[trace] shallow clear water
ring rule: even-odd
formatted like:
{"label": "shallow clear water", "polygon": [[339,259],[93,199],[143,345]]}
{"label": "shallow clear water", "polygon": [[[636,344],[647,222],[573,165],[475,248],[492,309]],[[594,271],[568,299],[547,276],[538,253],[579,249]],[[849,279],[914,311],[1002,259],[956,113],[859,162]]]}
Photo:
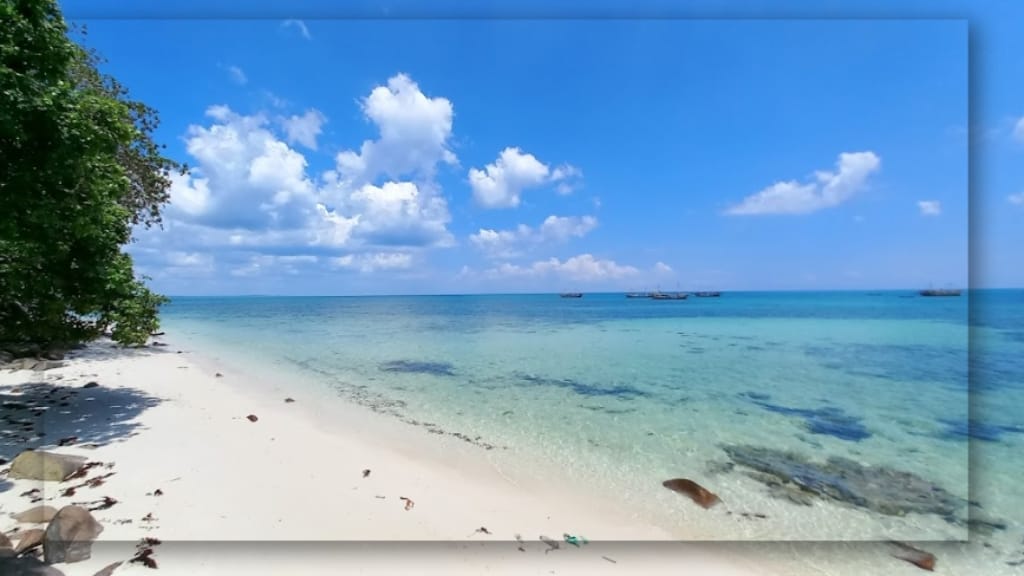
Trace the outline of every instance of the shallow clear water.
{"label": "shallow clear water", "polygon": [[[718,539],[807,540],[966,540],[966,526],[934,512],[895,516],[819,500],[805,507],[772,491],[742,466],[723,467],[730,460],[723,447],[741,445],[788,450],[817,463],[839,455],[861,464],[908,472],[956,497],[958,518],[977,508],[1008,526],[994,535],[1010,535],[1024,516],[1024,491],[1009,479],[1024,475],[1024,422],[1024,291],[981,291],[955,298],[922,298],[911,292],[725,293],[722,297],[667,301],[625,298],[620,294],[589,294],[581,299],[562,299],[554,295],[296,298],[176,298],[163,311],[167,329],[189,335],[226,356],[305,376],[343,397],[440,433],[453,433],[479,447],[509,475],[572,484],[623,503],[642,516],[680,533]],[[718,493],[725,504],[706,511],[660,486],[663,479],[689,477]],[[968,470],[968,450],[986,466],[983,479]]]}

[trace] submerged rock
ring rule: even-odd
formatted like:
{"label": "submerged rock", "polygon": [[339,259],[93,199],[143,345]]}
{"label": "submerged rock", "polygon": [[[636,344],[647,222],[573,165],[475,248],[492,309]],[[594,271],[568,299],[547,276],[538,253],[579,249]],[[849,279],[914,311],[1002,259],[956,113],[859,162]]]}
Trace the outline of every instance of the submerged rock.
{"label": "submerged rock", "polygon": [[811,496],[835,501],[887,515],[902,516],[910,513],[935,514],[952,523],[962,523],[956,515],[966,512],[966,501],[953,495],[940,486],[914,474],[887,467],[866,465],[841,457],[831,457],[823,463],[812,461],[796,453],[747,445],[723,446],[725,451],[736,464],[754,471],[750,477],[769,486],[774,495],[803,503],[798,495]]}
{"label": "submerged rock", "polygon": [[43,544],[44,552],[44,560],[49,564],[64,562],[70,563],[87,560],[91,557],[92,543],[103,530],[102,525],[96,521],[88,510],[79,506],[72,505],[63,507],[46,528]]}
{"label": "submerged rock", "polygon": [[86,458],[42,451],[24,451],[17,456],[12,463],[9,474],[9,478],[47,481],[62,481],[76,472],[86,463]]}

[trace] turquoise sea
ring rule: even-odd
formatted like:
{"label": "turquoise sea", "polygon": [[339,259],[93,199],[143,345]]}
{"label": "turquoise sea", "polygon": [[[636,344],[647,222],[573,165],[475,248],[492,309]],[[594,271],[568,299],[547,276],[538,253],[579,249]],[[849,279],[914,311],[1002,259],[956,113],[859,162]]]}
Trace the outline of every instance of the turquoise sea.
{"label": "turquoise sea", "polygon": [[[163,309],[163,327],[222,359],[258,368],[291,386],[304,386],[339,402],[359,404],[414,428],[460,441],[512,478],[540,486],[554,481],[609,500],[681,536],[725,540],[964,540],[977,537],[1020,541],[1024,511],[1024,323],[1024,290],[989,290],[929,299],[910,291],[850,292],[724,292],[721,297],[666,301],[627,298],[622,294],[588,294],[576,300],[549,294],[388,297],[179,297]],[[724,504],[705,511],[660,484],[676,476],[695,480],[720,495]]]}

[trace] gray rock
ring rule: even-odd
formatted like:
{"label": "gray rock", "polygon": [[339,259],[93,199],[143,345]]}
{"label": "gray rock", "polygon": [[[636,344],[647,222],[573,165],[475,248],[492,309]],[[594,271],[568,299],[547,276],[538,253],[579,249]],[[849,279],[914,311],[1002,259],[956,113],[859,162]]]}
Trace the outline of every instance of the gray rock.
{"label": "gray rock", "polygon": [[12,516],[18,523],[42,523],[49,522],[57,513],[57,509],[46,505],[35,507]]}
{"label": "gray rock", "polygon": [[47,564],[51,564],[63,562],[70,563],[88,560],[91,556],[92,543],[99,535],[103,531],[103,527],[96,521],[88,510],[82,507],[73,505],[62,508],[46,528],[43,544],[44,559]]}
{"label": "gray rock", "polygon": [[11,361],[6,367],[7,368],[14,371],[23,370],[31,370],[35,366],[38,361],[36,358],[18,358]]}
{"label": "gray rock", "polygon": [[32,367],[32,371],[44,371],[57,368],[60,368],[64,366],[64,362],[60,361],[46,360],[38,360]]}
{"label": "gray rock", "polygon": [[51,566],[48,566],[36,558],[30,557],[20,557],[12,558],[0,558],[0,573],[4,576],[64,576],[63,572]]}
{"label": "gray rock", "polygon": [[24,451],[17,456],[12,463],[8,476],[12,479],[22,479],[46,481],[62,481],[77,471],[86,463],[86,458],[43,451]]}

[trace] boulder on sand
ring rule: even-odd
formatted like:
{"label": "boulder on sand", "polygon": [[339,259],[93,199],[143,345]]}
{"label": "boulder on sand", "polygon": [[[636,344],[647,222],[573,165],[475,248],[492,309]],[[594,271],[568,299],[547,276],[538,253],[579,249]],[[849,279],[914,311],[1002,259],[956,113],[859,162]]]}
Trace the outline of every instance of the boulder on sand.
{"label": "boulder on sand", "polygon": [[57,509],[46,505],[35,507],[12,516],[17,522],[33,524],[49,522],[57,513]]}
{"label": "boulder on sand", "polygon": [[22,479],[46,481],[62,481],[80,469],[86,462],[86,458],[81,457],[42,451],[31,451],[27,450],[19,454],[12,462],[8,477],[12,479]]}
{"label": "boulder on sand", "polygon": [[61,509],[46,528],[43,546],[45,563],[50,564],[65,562],[70,563],[88,560],[91,556],[92,543],[103,530],[102,526],[96,521],[88,510],[82,507],[71,505]]}
{"label": "boulder on sand", "polygon": [[691,480],[682,478],[677,478],[664,481],[663,486],[676,492],[687,495],[696,503],[706,509],[711,507],[720,501],[718,496]]}
{"label": "boulder on sand", "polygon": [[10,539],[4,534],[0,532],[0,558],[14,556],[14,552],[13,545]]}
{"label": "boulder on sand", "polygon": [[26,551],[42,544],[45,532],[41,529],[31,529],[29,530],[21,531],[15,535],[18,543],[15,549],[15,554],[19,555]]}

